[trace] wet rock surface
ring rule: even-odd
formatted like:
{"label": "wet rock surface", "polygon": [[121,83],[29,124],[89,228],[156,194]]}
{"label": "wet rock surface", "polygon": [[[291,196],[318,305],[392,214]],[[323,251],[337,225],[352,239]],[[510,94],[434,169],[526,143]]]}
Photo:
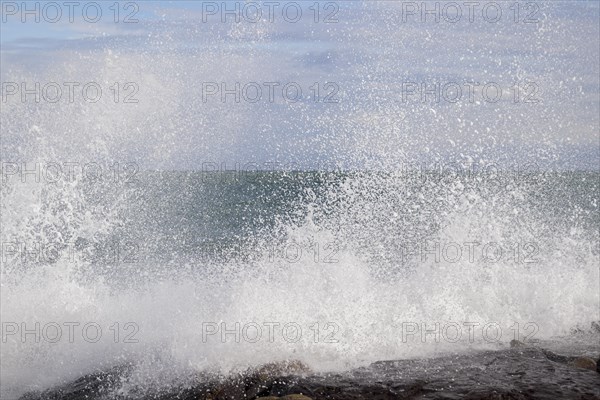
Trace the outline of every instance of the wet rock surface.
{"label": "wet rock surface", "polygon": [[69,384],[39,393],[30,393],[22,397],[23,400],[44,399],[126,399],[130,398],[175,399],[269,399],[282,398],[288,400],[327,399],[502,399],[600,399],[600,375],[590,363],[597,358],[566,356],[539,348],[519,347],[497,351],[488,351],[465,355],[446,356],[432,359],[389,361],[382,361],[341,374],[314,374],[300,362],[269,364],[223,380],[216,380],[206,376],[198,377],[195,383],[185,388],[174,388],[150,394],[123,393],[119,384],[127,379],[128,371],[133,367],[125,365],[107,371],[85,376]]}

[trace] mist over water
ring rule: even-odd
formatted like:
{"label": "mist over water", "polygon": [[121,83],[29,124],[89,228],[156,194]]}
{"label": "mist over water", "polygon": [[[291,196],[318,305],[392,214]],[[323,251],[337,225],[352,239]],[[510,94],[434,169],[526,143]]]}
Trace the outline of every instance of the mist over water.
{"label": "mist over water", "polygon": [[[380,360],[430,357],[505,347],[514,338],[571,340],[573,329],[587,330],[591,322],[600,320],[598,123],[597,104],[591,94],[598,90],[598,48],[578,40],[599,27],[585,18],[579,29],[571,22],[593,5],[567,13],[559,6],[544,6],[540,24],[516,27],[503,21],[492,30],[481,24],[397,24],[395,5],[385,2],[355,5],[340,1],[340,23],[336,24],[193,24],[195,14],[180,16],[176,7],[166,7],[154,25],[143,21],[133,29],[106,37],[94,35],[57,47],[51,60],[40,54],[46,68],[35,69],[11,47],[3,53],[2,82],[99,82],[105,93],[98,102],[28,102],[14,95],[1,104],[2,210],[2,398],[48,388],[103,368],[132,363],[132,372],[118,394],[141,395],[191,383],[199,373],[227,374],[274,361],[300,360],[317,372],[344,371]],[[403,81],[442,77],[500,82],[505,89],[524,76],[543,88],[540,104],[399,102]],[[203,82],[297,82],[306,90],[317,81],[339,85],[339,103],[314,102],[308,95],[297,102],[203,102]],[[137,103],[115,102],[112,83],[135,82]],[[490,43],[490,63],[474,57],[484,42]],[[467,38],[461,46],[443,36]],[[469,36],[469,29],[495,40]],[[511,33],[528,40],[512,42]]]}

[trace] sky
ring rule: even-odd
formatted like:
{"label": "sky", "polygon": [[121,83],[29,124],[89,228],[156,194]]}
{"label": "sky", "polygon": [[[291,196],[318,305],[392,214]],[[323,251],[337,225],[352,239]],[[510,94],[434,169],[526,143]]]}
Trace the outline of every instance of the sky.
{"label": "sky", "polygon": [[[600,159],[600,12],[596,1],[480,2],[472,9],[469,2],[408,2],[404,1],[206,2],[197,1],[79,2],[70,10],[67,2],[2,2],[1,34],[3,151],[24,157],[63,157],[134,159],[151,168],[197,168],[205,162],[275,162],[314,165],[325,164],[385,168],[406,160],[480,160],[511,163],[537,162],[597,170]],[[99,82],[104,95],[98,103],[67,102],[64,95],[58,103],[23,101],[18,91],[8,96],[6,82],[28,84],[55,82],[61,87],[70,82]],[[122,102],[127,95],[138,102],[129,105]],[[119,102],[115,101],[115,83],[119,89]]]}

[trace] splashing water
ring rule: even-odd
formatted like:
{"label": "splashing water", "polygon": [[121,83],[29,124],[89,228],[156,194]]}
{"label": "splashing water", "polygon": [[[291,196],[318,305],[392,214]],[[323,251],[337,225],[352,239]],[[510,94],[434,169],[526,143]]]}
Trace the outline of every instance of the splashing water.
{"label": "splashing water", "polygon": [[[284,124],[274,120],[270,107],[202,103],[196,90],[204,74],[218,81],[249,71],[257,77],[285,76],[286,58],[273,64],[258,49],[271,46],[269,27],[231,29],[224,41],[202,50],[143,52],[104,49],[61,60],[42,76],[16,69],[4,72],[3,81],[49,80],[66,74],[74,80],[108,82],[127,80],[138,82],[142,97],[153,99],[126,107],[104,98],[96,104],[27,104],[16,100],[3,104],[2,261],[2,396],[16,396],[33,389],[47,388],[102,368],[131,363],[135,369],[121,391],[154,390],[191,381],[198,372],[226,373],[275,361],[299,359],[316,371],[341,371],[382,359],[415,358],[501,347],[517,336],[543,339],[564,336],[599,319],[598,172],[512,168],[500,150],[505,143],[456,139],[450,159],[459,169],[437,168],[448,153],[433,146],[435,142],[449,143],[445,137],[423,138],[431,124],[450,129],[447,113],[435,119],[420,105],[406,113],[405,105],[350,101],[333,111],[317,110],[304,103],[277,105],[278,111],[289,116]],[[278,155],[270,160],[299,166],[257,171],[201,172],[194,162],[232,160],[258,163],[266,153]],[[364,66],[377,66],[381,78],[394,71],[384,54]],[[39,182],[21,170],[41,165]],[[338,40],[349,41],[356,34],[340,26]],[[374,81],[353,82],[363,95]],[[427,162],[414,154],[427,141]],[[538,151],[549,159],[558,158],[547,146]],[[250,58],[240,53],[246,45],[256,50]],[[57,176],[47,163],[58,162],[62,169]],[[551,41],[550,33],[536,32],[540,41]],[[78,164],[68,178],[65,162]],[[81,170],[92,162],[102,173]],[[317,168],[326,155],[332,168]],[[265,142],[264,150],[252,142]]]}

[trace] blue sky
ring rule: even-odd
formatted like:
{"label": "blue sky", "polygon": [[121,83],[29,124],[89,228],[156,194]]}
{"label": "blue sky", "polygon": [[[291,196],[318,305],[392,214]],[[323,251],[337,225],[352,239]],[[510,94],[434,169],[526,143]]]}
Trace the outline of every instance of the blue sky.
{"label": "blue sky", "polygon": [[[297,161],[354,163],[360,165],[385,166],[401,158],[471,158],[525,160],[532,157],[548,162],[594,166],[599,160],[599,3],[594,1],[536,2],[535,23],[515,23],[512,2],[501,2],[502,19],[492,24],[479,16],[473,22],[421,21],[419,15],[405,15],[407,2],[387,1],[319,2],[319,23],[314,22],[314,2],[301,2],[304,16],[296,23],[287,22],[278,11],[291,2],[279,2],[273,23],[263,18],[257,23],[220,21],[219,14],[203,16],[203,2],[137,1],[137,10],[128,2],[119,2],[120,22],[114,23],[113,1],[102,2],[102,17],[98,23],[87,23],[76,8],[72,24],[64,16],[58,23],[19,22],[19,15],[3,15],[1,30],[2,81],[54,81],[85,80],[138,82],[140,103],[134,107],[106,106],[98,116],[81,118],[84,109],[65,106],[72,119],[56,119],[49,110],[16,121],[4,114],[4,122],[15,125],[14,132],[36,125],[50,132],[45,143],[59,153],[68,153],[70,145],[81,140],[81,153],[91,138],[81,139],[75,131],[88,130],[93,142],[102,142],[88,152],[101,151],[178,168],[192,168],[204,161]],[[249,83],[247,82],[298,82],[305,90],[300,103],[202,103],[202,82]],[[419,84],[480,82],[497,84],[504,92],[499,103],[474,102],[403,102],[401,90],[405,81]],[[306,94],[315,82],[322,88],[333,81],[337,86],[338,103],[313,102]],[[509,101],[515,83],[525,93],[533,82],[539,102],[533,105]],[[5,141],[3,151],[29,140],[19,136]],[[137,23],[123,23],[123,17],[134,10]],[[24,105],[12,104],[11,113],[26,113]],[[323,19],[334,10],[337,23],[324,23]],[[118,126],[118,133],[103,132],[101,126]],[[528,2],[520,2],[522,20],[527,13]],[[244,4],[228,1],[228,7]],[[457,2],[465,12],[464,2]]]}

